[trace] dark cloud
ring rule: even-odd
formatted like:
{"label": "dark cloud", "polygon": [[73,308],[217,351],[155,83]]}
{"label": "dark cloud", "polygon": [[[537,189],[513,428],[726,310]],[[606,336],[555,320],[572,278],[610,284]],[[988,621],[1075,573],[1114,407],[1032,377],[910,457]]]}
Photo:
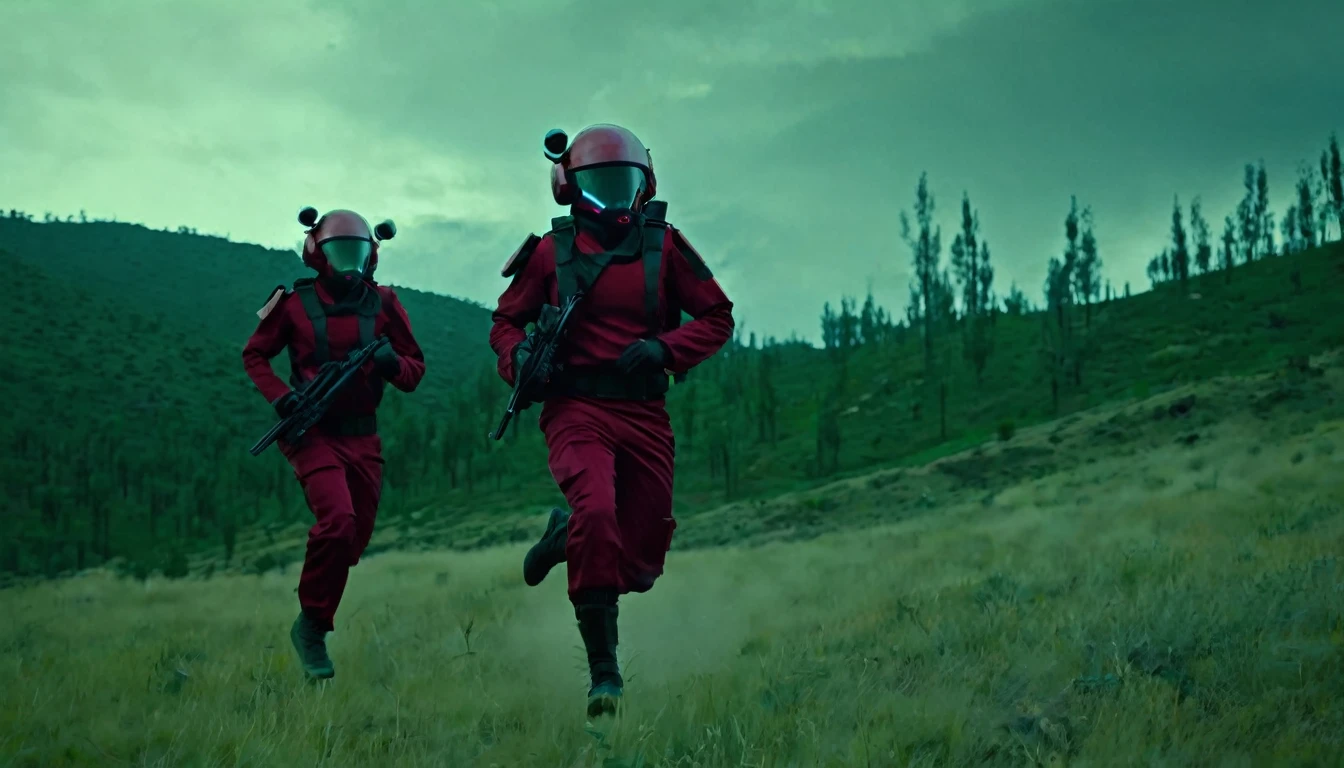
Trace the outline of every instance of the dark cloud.
{"label": "dark cloud", "polygon": [[1344,127],[1344,50],[1335,40],[1344,12],[1339,0],[1087,0],[757,0],[635,4],[613,0],[516,0],[507,4],[454,4],[404,0],[166,6],[141,0],[57,3],[0,3],[0,27],[27,30],[9,56],[21,74],[0,84],[0,163],[15,201],[32,209],[90,210],[163,225],[194,221],[202,229],[289,247],[297,206],[347,206],[398,222],[402,233],[388,248],[384,279],[491,303],[502,287],[497,269],[529,231],[543,231],[553,214],[539,142],[546,129],[610,121],[629,125],[652,147],[670,216],[710,261],[750,329],[815,338],[821,303],[872,287],[878,299],[900,313],[907,298],[909,253],[899,239],[898,213],[910,205],[919,173],[928,171],[945,231],[952,229],[961,192],[970,192],[998,264],[1000,291],[1012,281],[1038,294],[1046,259],[1062,246],[1062,221],[1072,195],[1093,208],[1108,277],[1143,286],[1143,265],[1165,240],[1172,198],[1201,195],[1214,228],[1239,197],[1243,162],[1266,160],[1275,208],[1282,211],[1299,160],[1314,160],[1333,129]]}

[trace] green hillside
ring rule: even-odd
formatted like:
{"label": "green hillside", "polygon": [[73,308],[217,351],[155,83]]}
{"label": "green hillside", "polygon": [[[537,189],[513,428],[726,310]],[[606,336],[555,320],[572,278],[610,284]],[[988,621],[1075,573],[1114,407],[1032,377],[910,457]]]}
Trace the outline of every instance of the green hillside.
{"label": "green hillside", "polygon": [[[116,557],[133,570],[182,570],[188,556],[205,555],[218,566],[264,568],[294,556],[310,519],[287,465],[277,451],[252,458],[245,451],[271,420],[242,371],[238,353],[269,287],[303,273],[293,255],[207,237],[159,232],[125,224],[39,224],[0,218],[4,265],[40,303],[19,306],[13,338],[15,373],[0,384],[14,417],[17,450],[7,452],[2,469],[11,533],[0,546],[0,567],[12,573],[53,574]],[[827,482],[865,469],[921,461],[1061,414],[1207,377],[1281,367],[1291,358],[1344,344],[1344,321],[1335,310],[1344,280],[1344,248],[1335,244],[1290,256],[1269,257],[1138,295],[1070,311],[1067,374],[1052,399],[1054,314],[995,312],[988,328],[993,348],[979,383],[960,352],[967,323],[952,318],[935,335],[937,368],[947,385],[944,410],[924,377],[925,356],[918,334],[897,324],[831,350],[740,338],[672,391],[669,404],[678,433],[679,546],[729,541],[732,530],[698,530],[694,518],[707,509]],[[485,439],[506,397],[486,348],[487,312],[463,302],[399,288],[426,349],[430,375],[416,394],[388,393],[383,422],[388,463],[386,501],[374,547],[476,547],[532,535],[539,507],[558,501],[531,410],[500,445]]]}
{"label": "green hillside", "polygon": [[[134,224],[102,222],[56,222],[41,224],[0,216],[0,247],[66,284],[86,285],[95,295],[173,317],[173,327],[196,331],[207,340],[241,350],[241,344],[257,325],[256,313],[274,286],[311,274],[294,252],[232,242],[218,237],[153,230]],[[489,327],[488,313],[477,304],[398,286],[397,291],[411,316],[428,361],[445,375],[460,372],[459,365],[480,362],[490,354],[481,340]]]}

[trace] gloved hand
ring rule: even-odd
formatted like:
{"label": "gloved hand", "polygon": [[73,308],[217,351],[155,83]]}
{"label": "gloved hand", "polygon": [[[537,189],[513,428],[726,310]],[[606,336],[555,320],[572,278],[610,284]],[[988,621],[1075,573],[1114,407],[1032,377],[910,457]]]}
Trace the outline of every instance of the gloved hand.
{"label": "gloved hand", "polygon": [[515,381],[522,376],[525,367],[530,356],[529,344],[525,340],[514,346],[511,357]]}
{"label": "gloved hand", "polygon": [[272,405],[277,415],[282,419],[286,418],[293,413],[298,403],[299,399],[298,395],[293,391],[289,391],[274,401]]}
{"label": "gloved hand", "polygon": [[667,349],[658,339],[645,339],[632,343],[622,353],[616,364],[623,373],[629,374],[643,370],[650,370],[655,368],[664,368],[671,357]]}
{"label": "gloved hand", "polygon": [[396,376],[400,371],[400,359],[389,343],[378,348],[372,358],[375,370],[386,379],[390,379]]}
{"label": "gloved hand", "polygon": [[515,382],[526,380],[524,387],[520,392],[520,400],[527,402],[540,402],[545,398],[548,384],[555,371],[551,354],[545,354],[540,357],[534,356],[530,337],[516,346],[513,355]]}

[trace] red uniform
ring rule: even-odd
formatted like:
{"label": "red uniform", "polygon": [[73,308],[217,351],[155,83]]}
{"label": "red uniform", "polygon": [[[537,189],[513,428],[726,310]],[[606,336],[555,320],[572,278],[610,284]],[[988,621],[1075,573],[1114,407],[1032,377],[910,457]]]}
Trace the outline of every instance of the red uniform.
{"label": "red uniform", "polygon": [[[279,443],[301,485],[316,521],[310,532],[299,588],[299,603],[330,630],[351,567],[357,563],[373,532],[382,484],[381,438],[376,432],[362,435],[331,434],[338,429],[318,425],[295,446]],[[290,392],[290,386],[274,373],[269,360],[289,346],[303,381],[313,377],[319,366],[313,362],[315,332],[296,293],[288,293],[260,323],[243,350],[246,372],[269,403]],[[399,358],[399,371],[387,381],[401,391],[412,392],[425,374],[424,356],[412,333],[408,316],[391,287],[369,286],[379,294],[383,310],[376,319],[374,335],[386,335]],[[332,409],[331,415],[348,419],[373,416],[383,395],[377,375],[371,372],[354,382]],[[358,319],[355,315],[329,316],[326,327],[331,359],[339,359],[359,346]],[[314,286],[323,304],[335,303],[320,282]]]}
{"label": "red uniform", "polygon": [[[549,448],[549,469],[572,509],[565,549],[571,599],[587,590],[615,590],[618,594],[647,591],[661,573],[676,525],[672,512],[674,438],[664,399],[628,400],[570,396],[546,400],[539,420]],[[611,365],[628,346],[650,335],[645,303],[645,274],[641,260],[610,263],[583,300],[583,308],[567,336],[563,353],[566,366],[593,368]],[[710,357],[731,338],[734,326],[731,303],[714,278],[701,279],[676,244],[675,230],[668,227],[663,241],[658,303],[665,314],[670,304],[686,311],[694,320],[656,336],[670,354],[666,369],[682,374]],[[498,370],[506,382],[513,383],[513,351],[525,336],[524,327],[538,317],[542,304],[558,304],[554,237],[544,237],[499,299],[489,343],[499,357]],[[574,247],[585,253],[597,253],[603,248],[589,231],[579,228]]]}
{"label": "red uniform", "polygon": [[[630,130],[614,125],[595,125],[582,130],[572,142],[559,128],[545,134],[543,152],[552,163],[551,188],[555,203],[570,207],[571,216],[555,220],[545,238],[530,236],[505,266],[502,275],[514,279],[499,299],[490,338],[501,376],[512,385],[520,365],[519,398],[543,401],[540,424],[549,449],[549,467],[572,511],[552,510],[545,532],[523,559],[523,582],[536,587],[556,565],[567,562],[569,595],[586,651],[591,680],[586,711],[590,718],[616,712],[624,685],[617,656],[620,594],[649,591],[662,572],[676,526],[672,511],[674,436],[664,401],[669,375],[682,375],[718,351],[733,333],[732,305],[694,248],[665,219],[666,205],[657,200],[652,154]],[[523,329],[536,320],[538,332],[529,336]],[[553,323],[567,322],[562,335]],[[683,311],[694,319],[682,326]]]}
{"label": "red uniform", "polygon": [[[332,281],[333,272],[316,247],[305,252],[305,261],[323,277],[314,281],[301,281],[268,309],[242,352],[246,373],[269,403],[281,402],[297,385],[314,377],[323,361],[340,359],[368,342],[367,337],[387,336],[393,354],[370,363],[342,394],[324,419],[295,444],[278,443],[300,483],[316,521],[310,532],[297,596],[304,614],[318,632],[330,631],[352,566],[359,560],[373,533],[381,490],[383,461],[375,414],[381,400],[385,381],[403,392],[413,392],[425,374],[424,356],[412,333],[409,319],[394,290],[371,281],[372,262],[348,270],[354,277],[348,284]],[[294,378],[288,384],[275,374],[269,361],[288,347]],[[329,238],[335,243],[364,242],[348,235]],[[315,323],[311,313],[319,308],[323,317]]]}

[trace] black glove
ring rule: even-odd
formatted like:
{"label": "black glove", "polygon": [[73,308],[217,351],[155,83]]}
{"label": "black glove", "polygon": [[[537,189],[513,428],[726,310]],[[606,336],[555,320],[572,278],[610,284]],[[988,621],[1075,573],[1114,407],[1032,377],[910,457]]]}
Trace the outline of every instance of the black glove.
{"label": "black glove", "polygon": [[529,403],[545,400],[548,383],[555,372],[551,353],[538,357],[534,356],[530,337],[519,344],[514,350],[513,357],[515,383],[521,383],[520,400]]}
{"label": "black glove", "polygon": [[298,395],[293,391],[289,391],[274,401],[272,405],[277,415],[282,419],[286,418],[293,413],[298,403],[299,399]]}
{"label": "black glove", "polygon": [[670,355],[667,349],[662,342],[656,339],[646,339],[632,343],[622,353],[616,364],[623,373],[629,374],[648,369],[665,368]]}
{"label": "black glove", "polygon": [[513,366],[513,373],[516,381],[522,376],[524,368],[530,356],[530,352],[529,345],[526,339],[514,347],[511,358]]}
{"label": "black glove", "polygon": [[375,370],[386,379],[390,379],[396,376],[400,371],[400,359],[389,343],[378,348],[372,358]]}

